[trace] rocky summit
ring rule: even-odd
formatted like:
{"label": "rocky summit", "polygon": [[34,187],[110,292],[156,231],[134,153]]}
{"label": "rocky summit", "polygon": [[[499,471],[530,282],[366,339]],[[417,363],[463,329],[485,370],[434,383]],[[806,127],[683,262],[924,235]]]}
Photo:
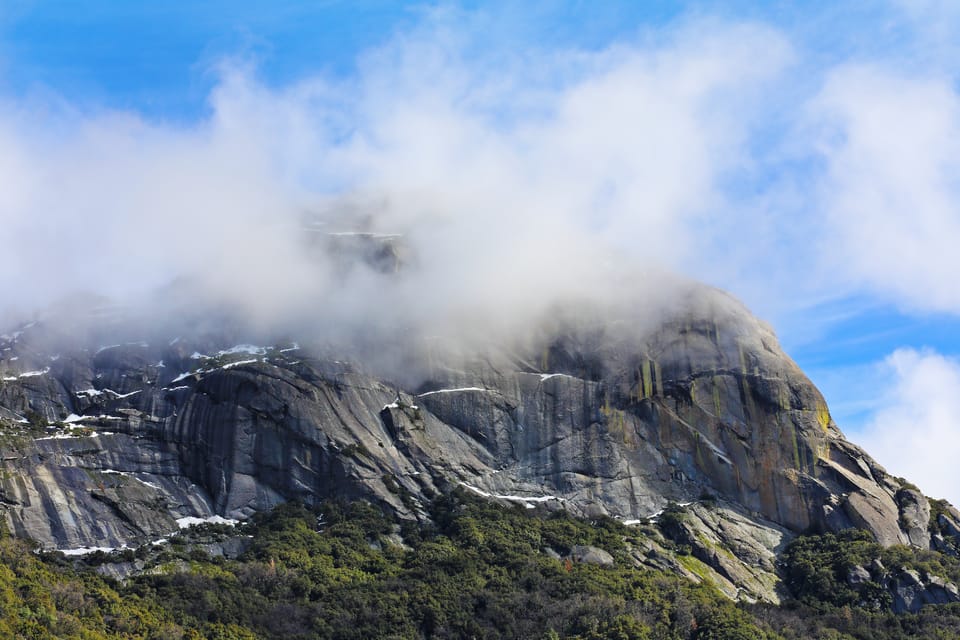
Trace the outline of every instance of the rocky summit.
{"label": "rocky summit", "polygon": [[[493,500],[593,517],[606,515],[630,524],[656,519],[669,505],[687,505],[691,514],[675,534],[689,542],[705,567],[697,579],[709,579],[732,597],[777,601],[776,554],[799,532],[865,528],[883,545],[931,546],[928,500],[900,479],[894,478],[840,432],[818,390],[781,349],[773,332],[729,295],[698,285],[690,293],[691,304],[680,304],[648,328],[633,330],[630,316],[556,321],[533,338],[481,353],[465,354],[421,344],[394,348],[407,359],[390,374],[338,354],[319,341],[240,342],[236,331],[199,329],[168,336],[156,330],[136,341],[128,331],[65,337],[55,321],[39,319],[0,336],[0,422],[2,429],[0,503],[9,531],[55,549],[112,548],[155,541],[198,519],[242,519],[291,499],[313,504],[329,497],[370,500],[407,519],[427,519],[424,505],[436,495],[458,487]],[[938,516],[955,529],[960,516],[949,508]],[[656,549],[642,560],[657,565]]]}

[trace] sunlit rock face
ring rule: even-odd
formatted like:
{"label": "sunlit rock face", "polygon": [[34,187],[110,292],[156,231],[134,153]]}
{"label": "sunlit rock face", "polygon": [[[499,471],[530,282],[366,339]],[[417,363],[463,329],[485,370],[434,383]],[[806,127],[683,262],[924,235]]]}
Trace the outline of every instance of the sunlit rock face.
{"label": "sunlit rock face", "polygon": [[842,438],[818,390],[781,350],[771,330],[725,293],[694,285],[668,310],[634,323],[630,304],[589,311],[564,311],[520,339],[463,351],[411,336],[389,345],[399,356],[389,368],[374,367],[322,340],[258,339],[229,323],[196,324],[171,335],[155,328],[139,337],[129,323],[103,320],[100,330],[67,337],[54,321],[41,320],[0,338],[0,418],[3,422],[1,504],[9,528],[48,547],[119,546],[166,536],[184,517],[245,517],[291,498],[313,503],[330,496],[371,499],[409,518],[424,518],[422,506],[433,495],[459,485],[500,500],[631,520],[647,518],[671,502],[695,502],[709,495],[735,505],[743,515],[790,532],[866,527],[883,543],[930,544],[922,524],[923,501],[905,491],[862,451]]}

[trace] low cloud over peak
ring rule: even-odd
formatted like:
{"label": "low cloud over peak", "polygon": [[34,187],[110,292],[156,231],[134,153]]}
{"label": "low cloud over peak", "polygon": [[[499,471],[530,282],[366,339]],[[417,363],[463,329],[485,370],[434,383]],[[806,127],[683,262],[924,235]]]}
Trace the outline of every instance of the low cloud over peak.
{"label": "low cloud over peak", "polygon": [[[0,224],[11,231],[7,268],[0,276],[0,291],[6,304],[30,309],[77,289],[124,299],[186,276],[208,297],[243,306],[260,319],[311,311],[366,318],[385,306],[413,326],[472,318],[491,321],[507,316],[522,321],[566,298],[605,296],[617,281],[638,289],[655,286],[650,270],[683,269],[694,251],[694,230],[724,199],[717,182],[743,155],[750,128],[740,109],[785,62],[789,46],[771,29],[749,26],[695,26],[653,46],[621,44],[599,52],[562,51],[556,60],[578,62],[543,74],[545,55],[490,74],[486,57],[467,61],[459,47],[470,46],[446,24],[432,22],[365,55],[359,75],[346,81],[313,76],[279,88],[263,85],[249,67],[224,65],[206,119],[188,126],[153,121],[122,112],[28,111],[12,100],[0,116],[0,158],[13,188],[4,192]],[[347,277],[303,247],[303,216],[337,212],[330,232],[361,231],[401,235],[416,261],[390,284],[360,271]]]}

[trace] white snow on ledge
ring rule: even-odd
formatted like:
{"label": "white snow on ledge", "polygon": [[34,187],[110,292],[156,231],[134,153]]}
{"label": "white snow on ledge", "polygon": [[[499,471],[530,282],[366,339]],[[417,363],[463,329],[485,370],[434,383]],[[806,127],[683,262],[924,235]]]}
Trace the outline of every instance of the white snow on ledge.
{"label": "white snow on ledge", "polygon": [[131,342],[120,344],[101,345],[95,352],[95,355],[100,353],[106,350],[111,349],[117,348],[123,346],[134,346],[144,348],[149,348],[150,344],[142,340],[137,342]]}
{"label": "white snow on ledge", "polygon": [[[194,376],[200,376],[220,370],[227,370],[238,366],[251,364],[261,362],[261,359],[252,359],[242,360],[228,363],[222,366],[210,369],[201,368],[193,371],[184,372],[180,374],[171,381],[170,384],[174,384],[182,381]],[[165,389],[170,390],[167,386]]]}
{"label": "white snow on ledge", "polygon": [[554,378],[558,377],[562,377],[569,378],[573,380],[581,380],[581,379],[571,375],[562,373],[541,373],[539,375],[541,381],[545,381]]}
{"label": "white snow on ledge", "polygon": [[218,356],[238,354],[242,353],[250,355],[266,355],[267,351],[267,348],[249,344],[241,344],[218,352]]}
{"label": "white snow on ledge", "polygon": [[492,390],[476,387],[465,387],[461,388],[441,389],[439,390],[429,391],[418,395],[417,397],[425,397],[437,394],[463,392],[488,392]]}
{"label": "white snow on ledge", "polygon": [[126,419],[126,418],[119,416],[112,416],[103,414],[92,416],[83,416],[71,413],[62,422],[66,424],[74,424],[93,421],[102,421],[111,420],[122,421]]}
{"label": "white snow on ledge", "polygon": [[100,435],[97,431],[92,431],[88,434],[82,435],[76,435],[65,433],[58,433],[54,435],[35,438],[36,441],[56,440],[67,439],[76,439],[90,437],[95,437]]}
{"label": "white snow on ledge", "polygon": [[240,344],[217,352],[215,356],[211,356],[195,351],[189,358],[197,360],[203,359],[207,360],[225,356],[241,354],[263,356],[267,354],[268,348],[250,344]]}
{"label": "white snow on ledge", "polygon": [[185,372],[180,374],[170,382],[172,383],[170,384],[182,381],[194,375],[203,372],[202,371],[189,372]]}
{"label": "white snow on ledge", "polygon": [[94,397],[99,396],[105,393],[110,394],[116,399],[121,399],[129,397],[142,392],[142,390],[136,390],[128,393],[122,394],[111,389],[106,388],[101,390],[91,388],[75,392],[75,395],[79,396]]}
{"label": "white snow on ledge", "polygon": [[179,528],[184,529],[197,525],[208,524],[222,524],[232,526],[239,524],[239,520],[225,518],[218,515],[214,515],[206,518],[192,517],[194,516],[180,518],[176,520]]}
{"label": "white snow on ledge", "polygon": [[243,365],[256,363],[260,361],[257,359],[251,359],[247,360],[243,360],[226,364],[219,368],[224,370]]}
{"label": "white snow on ledge", "polygon": [[[640,519],[635,519],[623,520],[622,524],[629,526],[645,523],[656,520],[664,513],[664,509],[660,509]],[[691,501],[689,502],[684,502],[676,503],[676,506],[681,508],[689,506],[698,501]]]}
{"label": "white snow on ledge", "polygon": [[467,483],[461,483],[461,485],[479,495],[483,497],[490,498],[500,499],[522,503],[526,508],[531,509],[535,508],[535,503],[544,503],[553,500],[561,502],[567,501],[563,498],[549,495],[531,497],[527,496],[501,495],[493,494],[489,493]]}
{"label": "white snow on ledge", "polygon": [[69,549],[56,549],[61,553],[67,556],[79,556],[88,555],[100,551],[107,553],[120,549],[121,550],[126,549],[126,546],[116,548],[112,547],[81,547]]}
{"label": "white snow on ledge", "polygon": [[4,381],[13,381],[24,378],[31,377],[36,377],[48,374],[51,368],[47,367],[42,370],[34,371],[30,371],[19,374],[15,376],[9,376],[1,378]]}
{"label": "white snow on ledge", "polygon": [[100,469],[98,473],[109,475],[118,475],[130,478],[145,485],[158,490],[162,490],[161,486],[155,483],[144,480],[138,477],[133,472],[122,471],[111,469]]}
{"label": "white snow on ledge", "polygon": [[398,409],[406,408],[407,407],[413,410],[419,410],[419,406],[414,404],[408,405],[401,405],[401,400],[399,397],[392,402],[383,406],[381,410]]}

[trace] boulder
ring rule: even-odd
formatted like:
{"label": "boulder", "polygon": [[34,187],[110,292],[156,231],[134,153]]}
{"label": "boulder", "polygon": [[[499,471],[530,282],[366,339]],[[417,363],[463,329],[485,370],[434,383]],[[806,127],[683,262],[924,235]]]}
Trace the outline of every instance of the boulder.
{"label": "boulder", "polygon": [[586,545],[576,545],[572,547],[568,556],[573,562],[603,566],[612,566],[614,563],[614,557],[605,550],[592,546]]}

